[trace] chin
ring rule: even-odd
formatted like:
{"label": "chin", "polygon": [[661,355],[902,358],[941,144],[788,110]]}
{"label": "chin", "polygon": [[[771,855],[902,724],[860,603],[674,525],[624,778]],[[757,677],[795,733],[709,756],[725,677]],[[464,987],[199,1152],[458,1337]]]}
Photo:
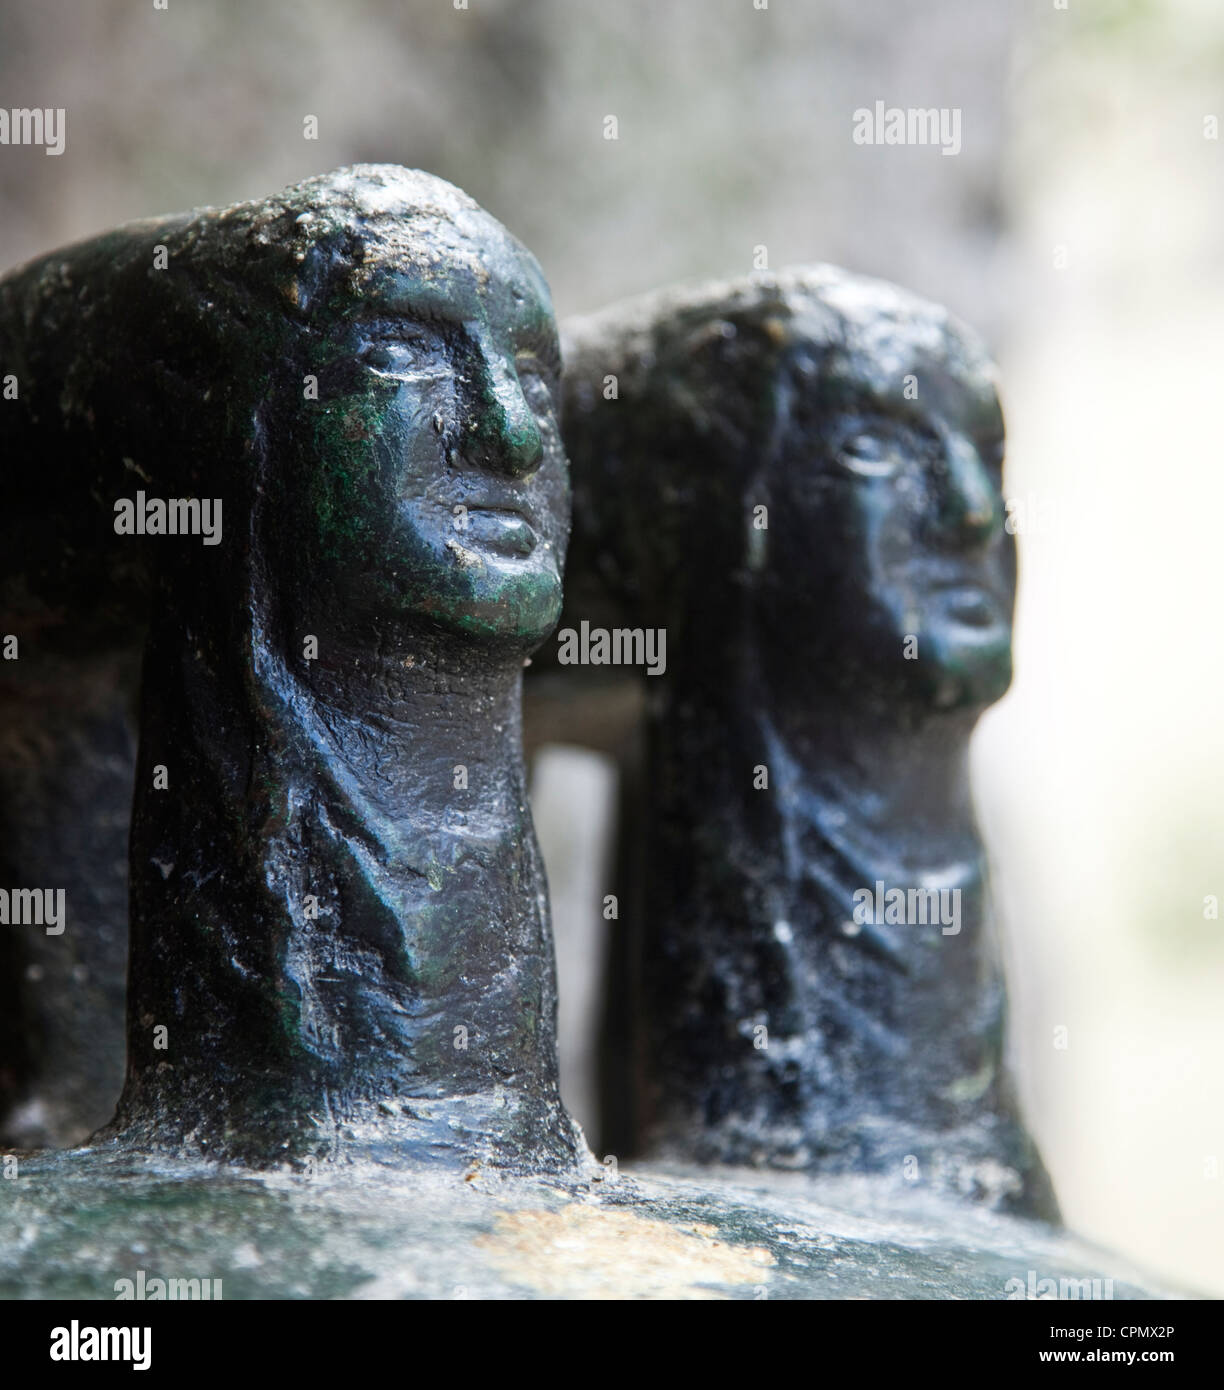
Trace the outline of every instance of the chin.
{"label": "chin", "polygon": [[446,628],[473,640],[505,641],[521,647],[525,653],[532,651],[548,637],[559,619],[562,605],[562,582],[554,569],[549,573],[528,569],[520,576],[490,575],[486,581],[470,585],[464,593],[445,598],[440,596],[426,607],[429,616]]}
{"label": "chin", "polygon": [[935,707],[943,709],[983,709],[1000,699],[1009,688],[1012,677],[1010,630],[1003,629],[991,640],[989,634],[975,630],[971,641],[943,640],[932,660],[923,664],[922,683]]}

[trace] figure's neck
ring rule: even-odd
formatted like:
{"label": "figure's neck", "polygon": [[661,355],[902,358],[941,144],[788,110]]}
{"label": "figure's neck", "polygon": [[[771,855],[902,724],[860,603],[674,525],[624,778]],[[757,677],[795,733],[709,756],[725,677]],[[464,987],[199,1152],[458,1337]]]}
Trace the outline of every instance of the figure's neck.
{"label": "figure's neck", "polygon": [[[899,1171],[907,1156],[920,1155],[924,1172],[946,1172],[953,1186],[981,1171],[1009,1173],[1026,1141],[999,1077],[1003,990],[986,932],[981,848],[972,817],[966,757],[975,712],[944,711],[925,719],[893,720],[874,716],[867,691],[855,701],[808,698],[797,679],[771,689],[748,664],[744,681],[727,681],[718,706],[697,685],[673,691],[657,734],[665,771],[653,831],[651,920],[644,927],[645,1056],[667,1058],[650,1079],[658,1095],[653,1142],[669,1153],[692,1154],[694,1127],[717,1114],[700,1152],[726,1162],[765,1161],[823,1171]],[[748,1026],[765,1028],[760,1051],[728,1042]]]}
{"label": "figure's neck", "polygon": [[413,638],[401,636],[385,642],[376,635],[365,641],[328,642],[313,660],[294,663],[302,684],[338,713],[353,719],[371,719],[389,724],[414,720],[421,709],[439,710],[456,705],[488,709],[490,700],[512,702],[521,680],[521,667],[503,653],[474,653],[471,644],[440,635]]}
{"label": "figure's neck", "polygon": [[796,703],[767,697],[750,702],[747,713],[762,747],[769,748],[778,764],[776,775],[789,801],[820,826],[837,831],[838,840],[858,844],[869,858],[886,847],[927,868],[963,854],[967,841],[976,837],[968,771],[968,743],[977,712],[933,715],[924,719],[888,720],[845,702]]}
{"label": "figure's neck", "polygon": [[[473,661],[471,650],[457,651],[454,644],[434,637],[389,650],[374,646],[334,647],[294,673],[293,683],[311,731],[368,795],[391,804],[414,807],[414,818],[441,822],[445,813],[461,806],[488,817],[504,807],[504,798],[488,796],[489,790],[522,780],[521,705],[521,667],[513,664]],[[485,795],[464,794],[479,787]]]}
{"label": "figure's neck", "polygon": [[[132,842],[133,899],[129,1077],[117,1129],[158,1144],[195,1142],[258,1162],[344,1141],[371,1150],[518,1162],[532,1133],[537,1152],[559,1167],[572,1162],[578,1145],[558,1099],[554,1045],[555,992],[542,872],[526,802],[521,753],[518,662],[470,651],[461,662],[440,642],[345,645],[321,641],[318,661],[304,661],[299,643],[279,648],[257,631],[251,680],[235,680],[231,666],[205,669],[175,647],[174,632],[146,668],[159,682],[148,701],[141,754],[145,768],[174,748],[176,782],[202,790],[190,802],[152,791],[147,770],[139,774]],[[143,1045],[144,1016],[167,1019],[178,1048],[172,1069]],[[174,848],[170,869],[153,868],[165,847]]]}

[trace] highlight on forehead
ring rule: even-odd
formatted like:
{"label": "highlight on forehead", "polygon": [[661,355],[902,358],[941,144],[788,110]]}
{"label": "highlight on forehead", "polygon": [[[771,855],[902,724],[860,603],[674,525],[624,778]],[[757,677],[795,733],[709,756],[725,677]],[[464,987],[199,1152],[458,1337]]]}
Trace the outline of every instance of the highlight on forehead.
{"label": "highlight on forehead", "polygon": [[899,313],[881,312],[845,318],[841,354],[854,360],[874,380],[898,380],[907,373],[921,373],[923,366],[935,366],[960,380],[982,383],[985,389],[994,390],[995,367],[982,342],[973,332],[942,310],[931,312],[918,300],[913,307],[905,306]]}
{"label": "highlight on forehead", "polygon": [[951,378],[987,403],[997,397],[997,368],[978,339],[946,314],[939,317],[906,314],[902,317],[844,321],[841,339],[822,363],[821,373],[831,380],[862,383],[866,387],[891,396],[901,381],[912,375],[920,380],[926,372]]}
{"label": "highlight on forehead", "polygon": [[269,214],[296,212],[303,242],[346,230],[376,235],[390,244],[401,242],[406,249],[421,238],[419,225],[413,232],[413,223],[427,222],[442,227],[476,215],[487,216],[475,201],[460,189],[433,174],[392,165],[357,165],[307,179],[265,200]]}
{"label": "highlight on forehead", "polygon": [[387,270],[404,272],[425,287],[443,288],[458,275],[483,288],[511,264],[547,302],[547,286],[534,259],[503,226],[463,191],[435,175],[394,165],[357,165],[308,179],[257,203],[241,204],[219,213],[207,208],[197,215],[197,226],[212,226],[245,242],[251,256],[269,256],[279,264],[280,298],[293,315],[304,316],[338,294],[360,300]]}
{"label": "highlight on forehead", "polygon": [[566,328],[576,357],[586,342],[599,343],[604,354],[615,343],[630,358],[697,338],[717,327],[754,324],[764,329],[762,347],[771,343],[778,356],[804,342],[816,348],[845,346],[873,354],[881,361],[898,355],[899,349],[928,351],[961,374],[993,374],[991,359],[978,335],[940,306],[888,282],[820,263],[694,286],[681,286],[644,294],[590,317],[573,320]]}

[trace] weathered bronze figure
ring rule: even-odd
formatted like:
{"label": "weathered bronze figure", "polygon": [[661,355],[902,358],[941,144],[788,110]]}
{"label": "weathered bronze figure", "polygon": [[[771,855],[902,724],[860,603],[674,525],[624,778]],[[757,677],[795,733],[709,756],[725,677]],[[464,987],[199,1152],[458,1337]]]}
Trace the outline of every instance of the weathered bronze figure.
{"label": "weathered bronze figure", "polygon": [[45,631],[64,649],[146,635],[131,845],[131,935],[127,1082],[106,1139],[259,1165],[338,1154],[563,1170],[579,1157],[582,1140],[561,1107],[556,1084],[553,963],[545,885],[525,796],[519,709],[522,666],[558,618],[569,506],[566,463],[554,419],[559,355],[547,288],[536,261],[491,217],[449,183],[392,166],[361,166],[307,181],[265,201],[134,225],[47,257],[0,281],[0,341],[20,380],[19,406],[3,411],[5,612],[34,650]]}
{"label": "weathered bronze figure", "polygon": [[[226,1298],[623,1296],[878,1297],[882,1288],[1011,1298],[1102,1265],[1067,1236],[996,1210],[1054,1211],[1000,1068],[1002,993],[986,934],[983,866],[966,788],[965,743],[978,713],[1007,687],[1013,559],[997,506],[1002,426],[985,356],[968,331],[901,292],[825,269],[656,298],[575,327],[568,424],[581,463],[574,623],[653,625],[645,831],[625,851],[646,861],[638,938],[654,1153],[810,1170],[818,1180],[594,1167],[557,1094],[549,908],[523,784],[519,701],[522,667],[557,621],[570,502],[557,418],[559,353],[545,284],[532,257],[450,184],[399,168],[361,165],[251,204],[131,225],[0,278],[0,720],[0,901],[22,906],[0,929],[0,1145],[78,1137],[117,1076],[114,1022],[128,922],[120,848],[133,784],[127,1080],[116,1117],[84,1147],[0,1153],[0,1297],[149,1297],[197,1283]],[[1136,1279],[1111,1261],[1107,1295],[1141,1296]]]}
{"label": "weathered bronze figure", "polygon": [[1003,1065],[1003,989],[988,921],[983,855],[970,804],[968,738],[981,712],[1008,688],[1015,563],[1000,496],[1004,432],[991,364],[977,338],[940,308],[884,284],[821,267],[646,297],[568,326],[565,433],[575,475],[575,589],[563,622],[577,624],[594,576],[632,627],[667,629],[667,675],[647,681],[649,737],[642,830],[645,842],[638,946],[643,1020],[635,1061],[645,1078],[644,1121],[652,1153],[831,1172],[882,1172],[1025,1211],[1054,1213],[1050,1184],[1018,1117]]}

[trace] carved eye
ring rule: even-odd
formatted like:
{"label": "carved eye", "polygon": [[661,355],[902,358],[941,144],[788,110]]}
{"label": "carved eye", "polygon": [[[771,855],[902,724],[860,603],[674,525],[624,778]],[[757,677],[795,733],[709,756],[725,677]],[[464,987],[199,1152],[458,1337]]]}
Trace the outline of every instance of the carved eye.
{"label": "carved eye", "polygon": [[362,355],[363,359],[367,364],[379,370],[389,368],[395,359],[389,348],[384,344],[379,343],[366,348]]}
{"label": "carved eye", "polygon": [[890,415],[865,412],[859,415],[847,415],[832,436],[835,445],[834,454],[841,466],[854,475],[871,478],[890,478],[914,468],[927,469],[939,466],[943,450],[935,431],[924,422],[899,419]]}
{"label": "carved eye", "polygon": [[516,371],[524,397],[534,413],[541,417],[551,417],[555,412],[555,404],[550,383],[555,377],[555,373],[550,373],[543,362],[533,354],[520,354],[516,359]]}
{"label": "carved eye", "polygon": [[437,375],[450,370],[442,343],[425,330],[418,332],[408,327],[377,335],[364,345],[359,354],[362,363],[377,372],[398,376]]}
{"label": "carved eye", "polygon": [[838,459],[848,470],[861,476],[877,477],[888,476],[895,472],[901,460],[900,451],[896,439],[878,433],[861,432],[849,435],[838,451]]}

